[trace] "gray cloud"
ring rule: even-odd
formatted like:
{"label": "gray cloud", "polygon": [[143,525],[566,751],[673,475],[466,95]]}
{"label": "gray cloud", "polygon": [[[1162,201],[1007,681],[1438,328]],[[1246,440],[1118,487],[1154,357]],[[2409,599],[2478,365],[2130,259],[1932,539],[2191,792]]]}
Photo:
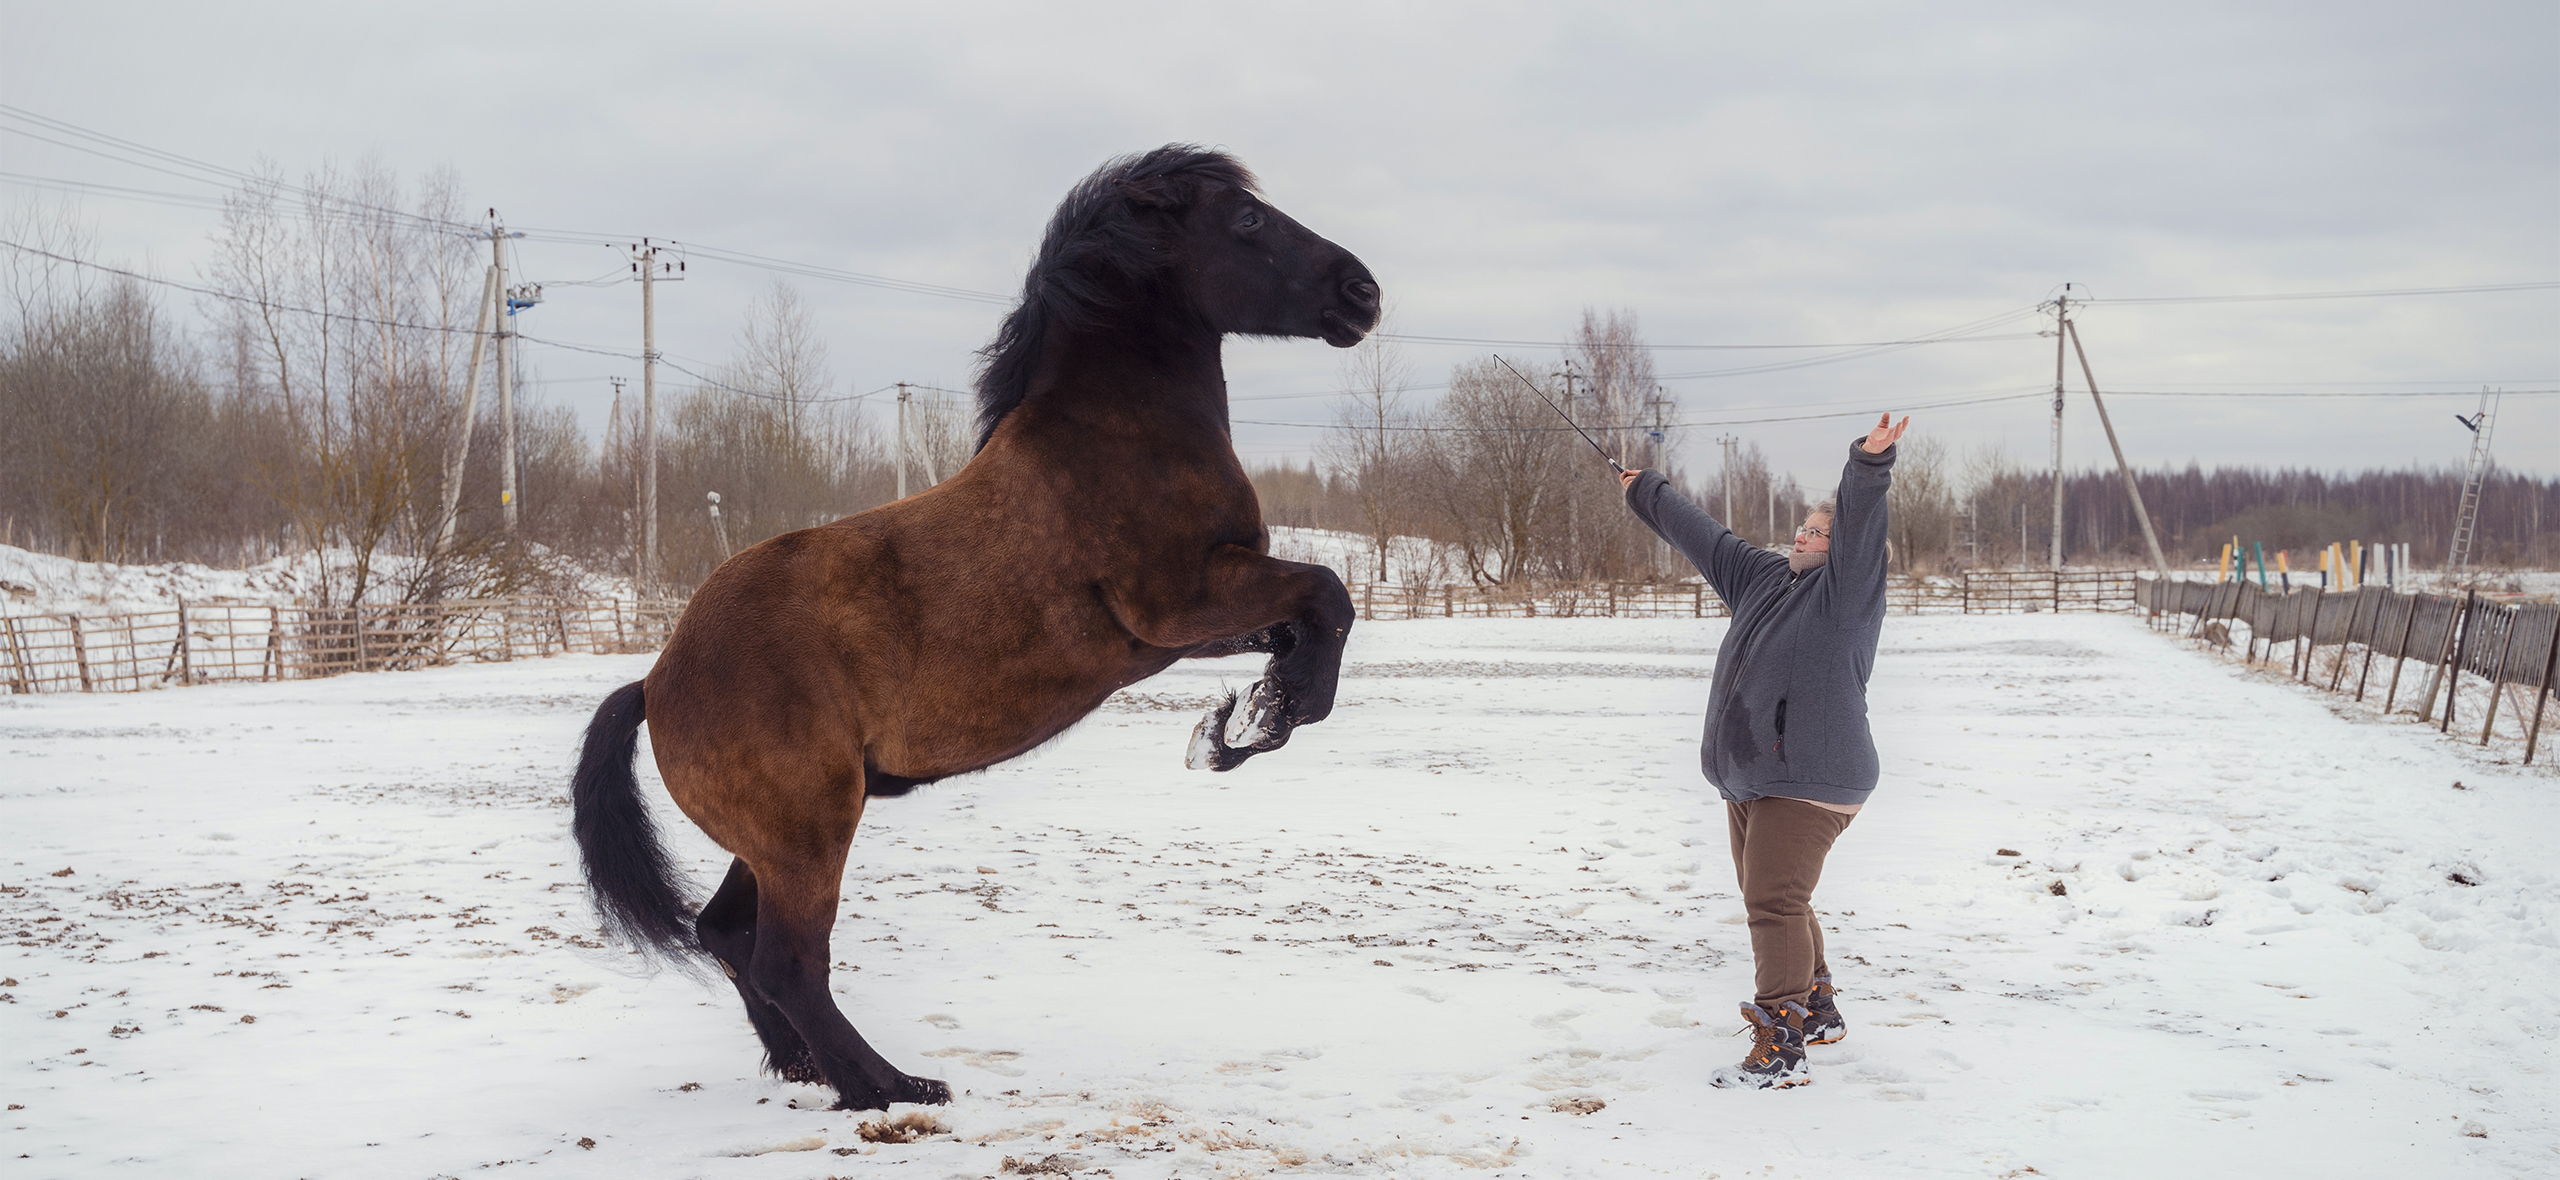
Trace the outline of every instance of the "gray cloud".
{"label": "gray cloud", "polygon": [[[2560,278],[2560,123],[2548,59],[2560,13],[2543,3],[2149,5],[2098,10],[2019,5],[1297,5],[1281,10],[1158,5],[851,7],[713,12],[667,6],[446,6],[425,13],[330,6],[13,7],[0,57],[0,101],[219,163],[275,159],[290,169],[370,154],[410,175],[445,164],[514,224],[675,238],[977,290],[1009,292],[1055,198],[1105,156],[1179,139],[1231,147],[1261,172],[1275,201],[1365,257],[1392,293],[1402,332],[1554,340],[1587,304],[1634,308],[1657,343],[1899,339],[2034,304],[2066,279],[2115,296],[2447,286]],[[2358,381],[2458,389],[2489,380],[2560,388],[2559,292],[2387,300],[2095,307],[2083,323],[2102,382],[2117,388],[2325,391]],[[2331,468],[2457,462],[2467,442],[2444,399],[2127,398],[2111,407],[2137,462],[2258,462]],[[1683,412],[1865,398],[1880,408],[2051,381],[2049,340],[1947,344],[1797,371],[1674,382]],[[848,386],[964,381],[999,308],[804,280]],[[706,362],[723,357],[763,273],[704,264],[661,301],[663,346]],[[185,278],[202,258],[212,219],[201,211],[90,199],[106,254]],[[527,330],[637,350],[636,292],[559,288]],[[1315,342],[1252,343],[1231,350],[1237,395],[1312,392],[1333,384],[1335,356]],[[2032,399],[1924,415],[1918,428],[2038,461],[2047,426]],[[2560,472],[2560,397],[2510,398],[2500,436],[2509,466]],[[0,170],[154,188],[183,183],[1,135]],[[1735,426],[1809,481],[1828,479],[1849,423]],[[625,362],[556,352],[530,355],[561,399],[595,416]],[[531,278],[583,278],[618,264],[602,248],[526,244]],[[1304,455],[1312,430],[1241,427],[1248,456]],[[2068,447],[2075,466],[2104,458],[2085,400],[2075,400]],[[1323,421],[1322,399],[1256,401],[1254,419]],[[1666,354],[1665,373],[1734,367],[1734,354]],[[1425,381],[1470,350],[1415,346]]]}

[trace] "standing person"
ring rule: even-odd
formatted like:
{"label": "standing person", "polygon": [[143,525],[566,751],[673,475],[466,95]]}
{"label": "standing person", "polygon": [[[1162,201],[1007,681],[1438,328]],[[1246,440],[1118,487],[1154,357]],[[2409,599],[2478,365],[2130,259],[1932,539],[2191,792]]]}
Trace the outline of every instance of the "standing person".
{"label": "standing person", "polygon": [[1783,557],[1748,544],[1650,470],[1622,474],[1629,509],[1698,568],[1729,608],[1731,623],[1717,656],[1705,721],[1701,768],[1725,799],[1730,839],[1753,948],[1756,995],[1740,1006],[1755,1041],[1741,1064],[1714,1072],[1717,1087],[1782,1088],[1808,1083],[1805,1045],[1831,1043],[1846,1036],[1810,899],[1828,851],[1862,806],[1878,779],[1878,759],[1867,724],[1865,690],[1878,644],[1886,599],[1887,490],[1897,441],[1909,425],[1886,416],[1852,448],[1836,496],[1816,507],[1795,533],[1792,552]]}

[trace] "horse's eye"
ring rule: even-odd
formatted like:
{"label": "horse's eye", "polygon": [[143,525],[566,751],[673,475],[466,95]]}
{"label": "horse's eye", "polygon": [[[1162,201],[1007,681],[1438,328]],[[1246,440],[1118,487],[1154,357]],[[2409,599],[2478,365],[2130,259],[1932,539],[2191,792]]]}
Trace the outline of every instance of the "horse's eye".
{"label": "horse's eye", "polygon": [[1256,229],[1262,224],[1263,220],[1262,216],[1258,210],[1249,208],[1243,212],[1238,222],[1239,228],[1248,231]]}

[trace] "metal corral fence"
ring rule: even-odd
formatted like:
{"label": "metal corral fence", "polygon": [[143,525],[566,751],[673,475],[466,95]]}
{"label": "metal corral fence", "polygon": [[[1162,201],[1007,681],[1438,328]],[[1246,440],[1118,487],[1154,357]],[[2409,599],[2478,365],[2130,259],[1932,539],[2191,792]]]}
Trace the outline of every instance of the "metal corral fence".
{"label": "metal corral fence", "polygon": [[2251,664],[2269,664],[2282,648],[2294,679],[2361,700],[2376,696],[2385,715],[2403,710],[2447,733],[2469,734],[2468,711],[2477,709],[2480,745],[2487,745],[2503,713],[2525,738],[2525,763],[2533,759],[2560,655],[2560,603],[2510,602],[2480,595],[2402,593],[2376,586],[2332,593],[2310,588],[2279,592],[2244,582],[2161,582],[2143,577],[2137,589],[2138,602],[2166,624],[2222,647],[2240,646]]}
{"label": "metal corral fence", "polygon": [[664,645],[683,603],[506,598],[406,605],[337,607],[181,604],[173,609],[108,615],[48,614],[0,618],[0,679],[13,693],[141,690],[187,684],[304,679],[361,671],[403,670],[466,662],[502,661],[571,652],[614,653],[654,650]]}
{"label": "metal corral fence", "polygon": [[[1361,619],[1368,620],[1477,617],[1517,617],[1721,618],[1729,613],[1714,591],[1699,580],[1661,583],[1540,584],[1526,589],[1514,586],[1408,586],[1363,583],[1352,588]],[[1975,570],[1942,577],[1897,576],[1888,580],[1888,611],[1905,614],[1973,614],[2054,611],[2134,611],[2135,574],[2120,570]]]}

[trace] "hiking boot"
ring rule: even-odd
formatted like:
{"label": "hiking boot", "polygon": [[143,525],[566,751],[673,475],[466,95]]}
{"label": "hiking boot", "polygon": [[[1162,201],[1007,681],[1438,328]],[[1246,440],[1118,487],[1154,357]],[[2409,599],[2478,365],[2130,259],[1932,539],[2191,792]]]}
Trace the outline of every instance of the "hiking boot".
{"label": "hiking boot", "polygon": [[1804,1041],[1808,1045],[1828,1045],[1845,1038],[1845,1022],[1838,1009],[1836,1000],[1837,992],[1827,975],[1817,976],[1812,990],[1804,1002],[1807,1014],[1803,1024]]}
{"label": "hiking boot", "polygon": [[1720,1088],[1787,1088],[1810,1083],[1811,1079],[1805,1060],[1804,1039],[1805,1007],[1791,1000],[1770,1011],[1748,1001],[1739,1006],[1753,1036],[1753,1046],[1740,1065],[1720,1068],[1711,1075],[1710,1082]]}

